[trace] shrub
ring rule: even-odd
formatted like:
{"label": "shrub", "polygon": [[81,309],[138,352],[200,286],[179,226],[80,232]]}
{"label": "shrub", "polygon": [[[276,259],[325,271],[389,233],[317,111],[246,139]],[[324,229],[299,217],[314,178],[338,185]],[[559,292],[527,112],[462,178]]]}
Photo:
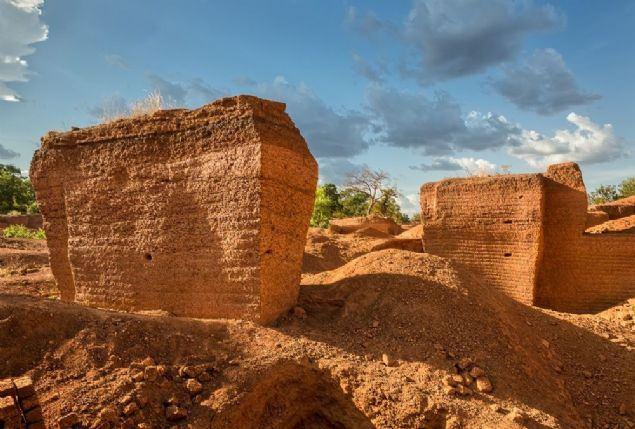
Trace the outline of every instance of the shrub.
{"label": "shrub", "polygon": [[45,239],[46,237],[44,230],[40,228],[36,230],[30,229],[23,225],[15,224],[17,225],[10,225],[3,230],[3,238],[16,238],[39,239]]}

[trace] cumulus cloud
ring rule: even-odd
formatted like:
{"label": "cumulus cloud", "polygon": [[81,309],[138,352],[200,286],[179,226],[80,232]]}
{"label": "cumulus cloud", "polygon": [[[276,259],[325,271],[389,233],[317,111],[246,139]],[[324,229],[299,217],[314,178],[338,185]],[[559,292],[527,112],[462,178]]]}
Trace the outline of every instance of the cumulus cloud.
{"label": "cumulus cloud", "polygon": [[359,171],[368,166],[364,164],[357,164],[345,159],[331,158],[318,158],[319,170],[319,179],[320,183],[332,183],[339,186],[344,184],[350,174]]}
{"label": "cumulus cloud", "polygon": [[148,74],[147,77],[153,89],[158,90],[169,105],[181,106],[185,104],[185,98],[188,92],[185,86],[181,83],[168,81],[162,77],[155,74]]}
{"label": "cumulus cloud", "polygon": [[48,27],[40,21],[43,0],[0,0],[0,101],[20,102],[19,94],[7,86],[7,83],[28,81],[30,75],[27,61],[22,58],[29,55],[35,51],[32,44],[46,40],[48,36]]}
{"label": "cumulus cloud", "polygon": [[306,139],[314,156],[321,157],[346,158],[365,152],[369,145],[364,136],[369,124],[366,116],[359,112],[351,110],[336,111],[317,96],[304,84],[295,85],[290,83],[282,76],[278,76],[271,82],[258,83],[254,88],[256,95],[270,99],[286,102],[288,112]]}
{"label": "cumulus cloud", "polygon": [[366,94],[366,102],[372,118],[377,141],[392,146],[421,149],[428,155],[443,155],[462,150],[480,150],[498,148],[508,144],[513,136],[522,132],[518,126],[509,122],[505,117],[490,113],[484,114],[473,111],[464,116],[458,103],[445,93],[439,91],[431,100],[422,94],[415,94],[374,85],[368,88]]}
{"label": "cumulus cloud", "polygon": [[17,157],[21,155],[20,154],[10,149],[5,147],[4,145],[0,144],[0,159],[8,159],[6,160],[18,158]]}
{"label": "cumulus cloud", "polygon": [[588,118],[571,112],[566,118],[575,128],[574,130],[562,129],[555,131],[554,135],[550,137],[533,130],[524,130],[520,135],[515,137],[516,144],[509,149],[510,154],[523,160],[533,167],[542,168],[549,164],[572,161],[591,164],[610,161],[627,155],[625,139],[615,135],[612,124],[599,125]]}
{"label": "cumulus cloud", "polygon": [[373,36],[381,30],[385,28],[385,22],[381,20],[372,12],[360,12],[355,6],[351,6],[346,10],[345,24],[351,29],[365,36]]}
{"label": "cumulus cloud", "polygon": [[376,68],[367,61],[357,53],[352,53],[353,64],[353,68],[355,72],[369,80],[373,82],[383,82],[383,74],[384,70]]}
{"label": "cumulus cloud", "polygon": [[417,193],[413,193],[411,194],[401,195],[397,196],[401,210],[401,211],[408,215],[412,215],[421,211],[420,207],[419,194]]}
{"label": "cumulus cloud", "polygon": [[410,166],[411,169],[427,172],[432,171],[463,171],[469,175],[477,175],[479,176],[495,174],[497,166],[493,163],[484,159],[469,157],[463,157],[459,158],[453,157],[441,157],[435,159],[430,163],[425,163],[415,166]]}
{"label": "cumulus cloud", "polygon": [[490,79],[490,85],[499,93],[520,108],[536,112],[543,115],[548,115],[568,109],[573,106],[587,104],[600,98],[597,94],[588,93],[580,89],[573,75],[566,65],[561,55],[553,49],[540,49],[535,51],[529,59],[523,63],[504,66],[500,77]]}
{"label": "cumulus cloud", "polygon": [[512,59],[521,48],[525,38],[530,33],[553,28],[563,20],[560,14],[549,4],[539,5],[530,0],[416,0],[405,23],[404,37],[415,49],[419,56],[419,65],[411,71],[423,80],[436,79],[445,79],[467,75],[482,71],[488,67]]}

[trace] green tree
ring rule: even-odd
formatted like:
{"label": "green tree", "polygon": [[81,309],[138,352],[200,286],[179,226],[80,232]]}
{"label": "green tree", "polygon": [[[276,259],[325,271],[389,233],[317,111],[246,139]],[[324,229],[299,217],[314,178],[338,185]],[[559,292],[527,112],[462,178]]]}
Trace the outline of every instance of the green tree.
{"label": "green tree", "polygon": [[342,207],[338,217],[345,217],[364,216],[368,215],[369,199],[368,195],[351,188],[346,188],[341,191],[340,198]]}
{"label": "green tree", "polygon": [[615,185],[601,185],[589,194],[589,202],[592,204],[600,204],[612,201],[618,199],[618,195],[617,190]]}
{"label": "green tree", "polygon": [[408,216],[402,213],[397,198],[399,195],[398,191],[394,188],[386,188],[381,190],[381,194],[372,210],[372,214],[376,214],[383,217],[388,217],[399,223],[405,223],[409,221]]}
{"label": "green tree", "polygon": [[635,195],[635,176],[633,177],[629,177],[623,180],[620,184],[618,188],[619,198],[624,198],[629,197]]}
{"label": "green tree", "polygon": [[5,214],[16,211],[22,213],[30,213],[37,212],[37,206],[33,189],[29,179],[21,174],[21,170],[12,165],[6,165],[0,164],[0,213]]}
{"label": "green tree", "polygon": [[366,196],[367,202],[368,203],[366,215],[371,214],[378,200],[381,196],[382,190],[388,187],[387,183],[390,177],[386,172],[380,170],[374,171],[366,167],[360,170],[350,173],[347,178],[346,184],[346,188],[357,192]]}
{"label": "green tree", "polygon": [[330,219],[331,219],[341,212],[342,207],[339,194],[336,186],[331,183],[319,186],[316,190],[316,195],[313,212],[310,223],[314,227],[328,227]]}

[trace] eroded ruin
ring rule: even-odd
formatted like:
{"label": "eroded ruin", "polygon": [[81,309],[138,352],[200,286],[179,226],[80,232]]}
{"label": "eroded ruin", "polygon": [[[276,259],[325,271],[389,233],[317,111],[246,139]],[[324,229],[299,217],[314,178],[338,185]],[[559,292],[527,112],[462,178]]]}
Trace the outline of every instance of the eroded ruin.
{"label": "eroded ruin", "polygon": [[635,236],[631,233],[587,234],[587,194],[579,167],[574,162],[549,166],[545,174],[528,174],[450,179],[422,185],[420,194],[424,235],[424,251],[450,258],[469,269],[491,286],[504,292],[521,302],[569,312],[598,311],[635,295]]}
{"label": "eroded ruin", "polygon": [[162,310],[175,315],[208,318],[242,318],[268,323],[295,304],[298,295],[301,262],[317,179],[317,165],[300,133],[286,113],[284,104],[248,96],[238,96],[219,100],[195,110],[170,110],[63,133],[48,133],[34,157],[30,172],[42,213],[50,251],[51,265],[63,299],[97,307],[129,311]]}

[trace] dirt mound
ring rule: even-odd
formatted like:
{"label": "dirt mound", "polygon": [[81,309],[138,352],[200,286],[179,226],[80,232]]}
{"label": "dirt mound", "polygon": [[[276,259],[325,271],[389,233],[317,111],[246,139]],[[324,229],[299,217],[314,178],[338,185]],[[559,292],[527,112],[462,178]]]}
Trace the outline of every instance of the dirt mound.
{"label": "dirt mound", "polygon": [[17,239],[10,239],[0,238],[0,292],[21,294],[46,297],[59,297],[59,292],[56,287],[49,265],[49,259],[45,240]]}
{"label": "dirt mound", "polygon": [[[455,365],[467,358],[483,369],[494,385],[494,398],[477,393],[469,404],[460,402],[461,416],[476,415],[484,421],[498,417],[486,404],[504,401],[503,408],[520,407],[536,427],[582,427],[589,416],[595,422],[618,421],[616,411],[622,401],[630,401],[635,391],[617,380],[635,381],[633,370],[627,368],[634,359],[631,351],[634,336],[620,337],[628,346],[607,339],[613,334],[603,333],[604,338],[586,330],[595,323],[583,316],[576,316],[586,326],[582,329],[566,320],[574,317],[568,314],[564,320],[557,318],[558,313],[527,307],[481,284],[478,280],[456,270],[447,260],[429,255],[395,250],[386,250],[365,255],[335,270],[305,277],[300,304],[308,313],[305,333],[312,330],[321,341],[332,342],[354,354],[369,355],[376,359],[385,354],[398,363],[399,370],[415,375],[415,385],[419,378],[438,380],[454,372]],[[426,391],[447,409],[456,404],[442,395],[443,384],[426,383]],[[594,400],[595,396],[605,398],[599,405]]]}
{"label": "dirt mound", "polygon": [[617,219],[635,214],[635,196],[631,196],[629,197],[610,202],[602,204],[595,205],[590,207],[590,211],[601,211],[606,212],[611,220]]}
{"label": "dirt mound", "polygon": [[334,233],[343,234],[349,234],[362,229],[371,228],[389,235],[396,235],[402,232],[402,227],[390,218],[387,218],[375,216],[368,216],[366,217],[354,217],[338,219],[332,219],[330,223],[329,230]]}
{"label": "dirt mound", "polygon": [[635,233],[635,214],[633,215],[624,217],[611,220],[605,222],[587,229],[586,232],[591,234],[614,233]]}
{"label": "dirt mound", "polygon": [[359,256],[369,252],[378,244],[386,241],[387,237],[393,237],[374,230],[375,232],[369,235],[361,234],[335,234],[327,230],[320,228],[310,228],[308,234],[304,254],[302,270],[303,273],[315,273],[334,269]]}
{"label": "dirt mound", "polygon": [[[570,315],[527,307],[492,290],[440,257],[400,250],[384,250],[363,255],[332,271],[305,275],[298,306],[272,328],[241,321],[183,319],[164,315],[125,314],[82,307],[78,305],[14,295],[0,295],[0,378],[31,375],[47,426],[56,428],[59,418],[76,419],[87,427],[296,428],[381,428],[414,427],[443,428],[525,427],[530,428],[628,427],[635,404],[633,301],[595,316]],[[342,244],[321,230],[309,232],[312,246]]]}
{"label": "dirt mound", "polygon": [[422,224],[418,224],[403,232],[396,237],[401,238],[410,238],[408,239],[421,238],[423,235],[423,226]]}

